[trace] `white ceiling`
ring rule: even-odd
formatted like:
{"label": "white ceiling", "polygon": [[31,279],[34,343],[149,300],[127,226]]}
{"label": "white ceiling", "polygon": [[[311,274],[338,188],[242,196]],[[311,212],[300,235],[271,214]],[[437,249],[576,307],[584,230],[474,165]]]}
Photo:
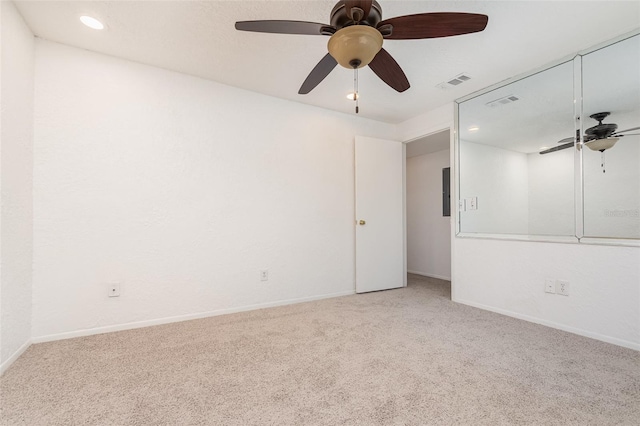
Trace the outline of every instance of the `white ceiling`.
{"label": "white ceiling", "polygon": [[[352,87],[352,71],[338,67],[309,95],[298,95],[297,91],[309,72],[326,53],[327,37],[252,33],[236,31],[233,24],[238,20],[285,19],[328,23],[330,11],[336,1],[120,1],[16,1],[17,7],[35,34],[41,38],[201,77],[256,92],[352,114],[353,103],[344,97]],[[360,116],[382,121],[398,123],[485,87],[640,27],[640,1],[416,1],[380,0],[384,18],[423,12],[456,11],[488,14],[489,22],[485,32],[454,37],[425,40],[389,40],[383,45],[403,68],[413,87],[400,95],[388,87],[367,68],[360,72]],[[449,91],[438,90],[435,85],[463,72],[471,76],[471,80]],[[83,14],[93,15],[107,25],[106,31],[95,31],[83,26],[77,18]]]}
{"label": "white ceiling", "polygon": [[406,157],[409,158],[427,154],[444,150],[449,150],[450,146],[450,133],[448,129],[437,133],[422,137],[407,143],[406,150]]}

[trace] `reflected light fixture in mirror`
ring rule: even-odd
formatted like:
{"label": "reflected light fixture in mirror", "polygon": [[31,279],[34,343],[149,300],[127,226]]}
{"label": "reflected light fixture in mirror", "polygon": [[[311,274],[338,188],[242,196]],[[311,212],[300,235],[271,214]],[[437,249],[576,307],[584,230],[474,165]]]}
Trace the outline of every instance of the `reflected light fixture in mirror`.
{"label": "reflected light fixture in mirror", "polygon": [[611,137],[609,138],[597,139],[592,141],[586,142],[586,146],[592,150],[597,151],[603,151],[612,148],[620,138]]}

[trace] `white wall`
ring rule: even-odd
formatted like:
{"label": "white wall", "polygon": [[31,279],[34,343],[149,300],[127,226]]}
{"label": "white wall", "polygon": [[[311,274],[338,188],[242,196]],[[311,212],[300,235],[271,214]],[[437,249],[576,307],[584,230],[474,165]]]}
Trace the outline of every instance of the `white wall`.
{"label": "white wall", "polygon": [[574,177],[574,149],[566,149],[547,154],[532,153],[527,155],[529,207],[529,224],[528,235],[553,235],[572,236],[576,235],[575,220]]}
{"label": "white wall", "polygon": [[[457,237],[452,240],[452,297],[454,301],[494,311],[640,350],[640,248],[596,245],[479,239]],[[429,113],[399,125],[399,134],[410,133],[416,135],[422,131],[416,122],[421,122],[423,135],[443,126],[441,114],[436,112],[432,121]],[[570,297],[544,294],[544,282],[546,278],[566,279],[570,281]],[[453,129],[453,113],[448,124]]]}
{"label": "white wall", "polygon": [[449,103],[426,113],[421,114],[402,123],[397,129],[399,141],[409,141],[441,131],[446,130],[453,127],[451,120],[454,114],[453,103]]}
{"label": "white wall", "polygon": [[[297,300],[354,292],[354,135],[358,134],[393,139],[396,127],[257,94],[224,85],[41,40],[36,45],[34,208],[34,296],[33,337],[37,341],[210,314]],[[109,282],[121,282],[121,297],[107,298]],[[269,282],[260,282],[259,270],[269,268]]]}
{"label": "white wall", "polygon": [[527,234],[529,221],[528,175],[527,166],[527,155],[522,153],[466,141],[460,141],[460,195],[462,199],[477,197],[477,210],[470,210],[468,205],[466,211],[461,212],[460,228],[462,232],[479,233]]}
{"label": "white wall", "polygon": [[450,217],[442,217],[442,169],[450,166],[450,150],[446,149],[428,154],[411,157],[406,159],[406,194],[407,236],[407,268],[409,272],[449,280],[451,276],[451,222]]}
{"label": "white wall", "polygon": [[33,208],[32,200],[33,140],[33,107],[34,37],[11,2],[1,1],[0,6],[1,23],[0,28],[1,48],[0,105],[1,109],[0,132],[0,297],[0,374],[28,345],[30,340],[32,281]]}
{"label": "white wall", "polygon": [[[456,239],[455,247],[456,267],[453,278],[456,285],[455,301],[491,310],[640,350],[640,249],[635,247],[622,247],[532,242],[467,239]],[[571,293],[568,297],[544,293],[545,278],[569,280]]]}

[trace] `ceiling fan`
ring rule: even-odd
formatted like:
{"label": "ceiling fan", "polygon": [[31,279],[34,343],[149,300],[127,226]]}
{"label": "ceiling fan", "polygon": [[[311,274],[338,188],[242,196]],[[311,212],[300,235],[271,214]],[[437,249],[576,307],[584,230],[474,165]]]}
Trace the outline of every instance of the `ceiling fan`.
{"label": "ceiling fan", "polygon": [[479,32],[485,29],[488,19],[487,15],[467,13],[425,13],[401,16],[382,20],[382,8],[376,0],[343,0],[337,2],[330,14],[330,24],[299,21],[279,20],[240,21],[235,24],[236,30],[271,33],[315,35],[330,36],[327,53],[314,68],[305,80],[299,90],[298,94],[307,94],[312,90],[339,64],[346,68],[355,70],[355,84],[353,96],[357,102],[357,69],[368,65],[374,73],[388,85],[400,93],[410,88],[408,79],[398,64],[382,46],[384,39],[391,40],[420,39],[443,37]]}
{"label": "ceiling fan", "polygon": [[[612,148],[621,137],[635,135],[640,135],[640,133],[632,134],[623,134],[631,131],[640,130],[640,127],[635,127],[619,131],[617,131],[618,125],[613,123],[608,124],[602,122],[606,117],[610,115],[610,112],[601,112],[590,115],[589,117],[599,122],[598,124],[585,130],[585,134],[583,138],[584,144],[592,150],[603,152],[608,149]],[[558,141],[559,145],[555,147],[541,151],[540,154],[545,154],[573,147],[575,141],[579,140],[579,133],[577,130],[576,137],[566,138]]]}

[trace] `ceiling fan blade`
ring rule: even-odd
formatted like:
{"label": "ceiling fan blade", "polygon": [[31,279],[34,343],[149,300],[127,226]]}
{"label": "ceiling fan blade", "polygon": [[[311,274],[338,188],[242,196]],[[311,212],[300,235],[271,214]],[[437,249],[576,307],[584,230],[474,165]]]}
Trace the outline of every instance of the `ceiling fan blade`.
{"label": "ceiling fan blade", "polygon": [[620,133],[624,133],[629,131],[640,130],[640,127],[633,127],[635,128],[631,128],[619,131],[617,131],[612,135],[619,135]]}
{"label": "ceiling fan blade", "polygon": [[[344,0],[345,5],[346,15],[350,18],[357,22],[359,22],[364,19],[369,15],[372,4],[372,0]],[[352,8],[358,8],[363,12],[355,11],[357,15],[361,13],[363,16],[353,16],[352,13]]]}
{"label": "ceiling fan blade", "polygon": [[541,155],[557,151],[569,148],[574,146],[574,144],[573,142],[569,142],[562,145],[561,145],[547,149],[540,152]]}
{"label": "ceiling fan blade", "polygon": [[445,37],[484,31],[488,21],[488,16],[482,14],[438,12],[439,13],[427,13],[399,16],[382,21],[376,26],[380,27],[388,24],[392,25],[393,29],[391,35],[384,37],[387,39],[419,39]]}
{"label": "ceiling fan blade", "polygon": [[374,58],[369,65],[373,72],[388,85],[400,93],[410,88],[410,84],[406,76],[401,68],[389,53],[383,48],[382,48]]}
{"label": "ceiling fan blade", "polygon": [[330,54],[326,54],[314,68],[307,77],[300,88],[298,92],[300,94],[307,94],[315,88],[336,66],[337,62]]}
{"label": "ceiling fan blade", "polygon": [[259,20],[255,21],[239,21],[235,23],[236,30],[268,33],[289,34],[316,35],[328,35],[327,29],[335,29],[328,25],[319,23],[300,21],[278,20]]}
{"label": "ceiling fan blade", "polygon": [[613,137],[622,137],[627,136],[640,135],[640,133],[630,133],[632,134],[621,135],[615,134],[617,135],[613,135]]}
{"label": "ceiling fan blade", "polygon": [[572,144],[575,139],[576,138],[570,137],[566,138],[565,138],[557,142],[558,144],[571,142]]}

